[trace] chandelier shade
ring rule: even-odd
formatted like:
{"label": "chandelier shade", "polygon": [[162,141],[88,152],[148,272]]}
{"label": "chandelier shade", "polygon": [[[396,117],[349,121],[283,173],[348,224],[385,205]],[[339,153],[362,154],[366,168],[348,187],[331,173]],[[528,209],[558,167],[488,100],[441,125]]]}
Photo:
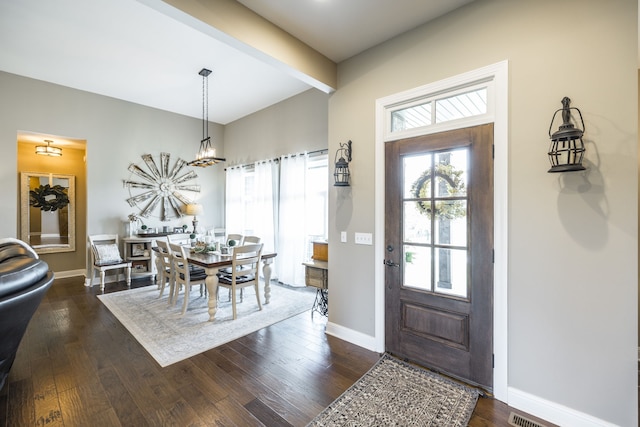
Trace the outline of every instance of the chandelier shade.
{"label": "chandelier shade", "polygon": [[35,150],[35,154],[42,155],[58,157],[62,156],[62,149],[58,147],[56,147],[49,145],[54,141],[50,140],[45,140],[46,141],[43,141],[47,143],[46,147],[45,145],[40,145],[36,146]]}
{"label": "chandelier shade", "polygon": [[185,206],[184,213],[191,216],[191,215],[195,216],[202,215],[203,213],[203,208],[201,204],[188,204]]}
{"label": "chandelier shade", "polygon": [[193,229],[192,233],[197,234],[197,229],[198,223],[197,216],[203,214],[204,210],[202,205],[197,203],[191,203],[184,206],[184,212],[186,215],[193,216],[193,222],[192,220]]}

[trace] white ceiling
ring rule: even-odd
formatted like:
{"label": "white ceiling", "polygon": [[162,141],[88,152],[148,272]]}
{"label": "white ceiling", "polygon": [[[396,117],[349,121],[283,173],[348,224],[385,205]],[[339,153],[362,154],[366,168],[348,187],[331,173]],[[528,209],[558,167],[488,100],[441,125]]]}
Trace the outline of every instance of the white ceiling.
{"label": "white ceiling", "polygon": [[[309,89],[310,85],[222,42],[143,3],[146,0],[0,0],[0,70],[202,119],[202,79],[197,73],[204,67],[214,70],[209,79],[209,120],[226,124]],[[243,4],[334,61],[339,62],[473,0],[238,0]]]}

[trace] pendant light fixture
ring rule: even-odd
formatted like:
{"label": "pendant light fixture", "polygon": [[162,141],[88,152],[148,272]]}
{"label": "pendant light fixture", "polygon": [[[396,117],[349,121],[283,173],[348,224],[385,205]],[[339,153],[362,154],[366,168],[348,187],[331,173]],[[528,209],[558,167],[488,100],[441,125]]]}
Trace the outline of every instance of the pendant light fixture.
{"label": "pendant light fixture", "polygon": [[60,157],[62,154],[62,149],[58,147],[54,147],[50,145],[53,141],[51,140],[45,140],[43,141],[47,143],[46,147],[45,145],[40,145],[36,146],[35,150],[35,154],[42,155]]}
{"label": "pendant light fixture", "polygon": [[196,155],[196,159],[187,163],[191,166],[206,167],[226,160],[227,159],[216,157],[215,148],[212,147],[211,140],[208,134],[208,77],[211,73],[211,70],[204,68],[198,73],[202,76],[203,108],[203,113],[202,126],[203,136],[200,144],[200,148]]}

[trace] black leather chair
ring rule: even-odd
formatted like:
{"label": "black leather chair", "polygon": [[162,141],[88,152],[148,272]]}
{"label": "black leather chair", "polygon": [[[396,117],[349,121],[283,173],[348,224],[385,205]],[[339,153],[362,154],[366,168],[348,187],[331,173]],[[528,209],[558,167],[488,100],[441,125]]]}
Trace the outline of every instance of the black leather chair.
{"label": "black leather chair", "polygon": [[34,250],[24,242],[11,238],[0,239],[0,390],[3,388],[15,358],[17,350],[32,317],[54,280],[54,275],[49,269],[48,264],[40,259]]}

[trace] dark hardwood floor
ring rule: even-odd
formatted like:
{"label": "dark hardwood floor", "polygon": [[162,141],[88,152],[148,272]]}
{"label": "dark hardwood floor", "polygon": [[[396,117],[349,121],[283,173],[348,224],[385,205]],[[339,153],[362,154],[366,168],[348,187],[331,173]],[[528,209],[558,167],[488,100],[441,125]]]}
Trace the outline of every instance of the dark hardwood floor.
{"label": "dark hardwood floor", "polygon": [[[369,369],[380,355],[324,334],[326,319],[316,314],[314,318],[307,312],[163,369],[98,300],[99,286],[85,288],[81,278],[57,279],[30,323],[6,385],[0,393],[0,426],[270,426],[304,426]],[[469,426],[506,426],[511,407],[489,398],[480,398]],[[106,293],[127,289],[123,284],[109,284]],[[132,287],[148,285],[144,282],[134,281]],[[542,421],[523,413],[527,418]]]}

